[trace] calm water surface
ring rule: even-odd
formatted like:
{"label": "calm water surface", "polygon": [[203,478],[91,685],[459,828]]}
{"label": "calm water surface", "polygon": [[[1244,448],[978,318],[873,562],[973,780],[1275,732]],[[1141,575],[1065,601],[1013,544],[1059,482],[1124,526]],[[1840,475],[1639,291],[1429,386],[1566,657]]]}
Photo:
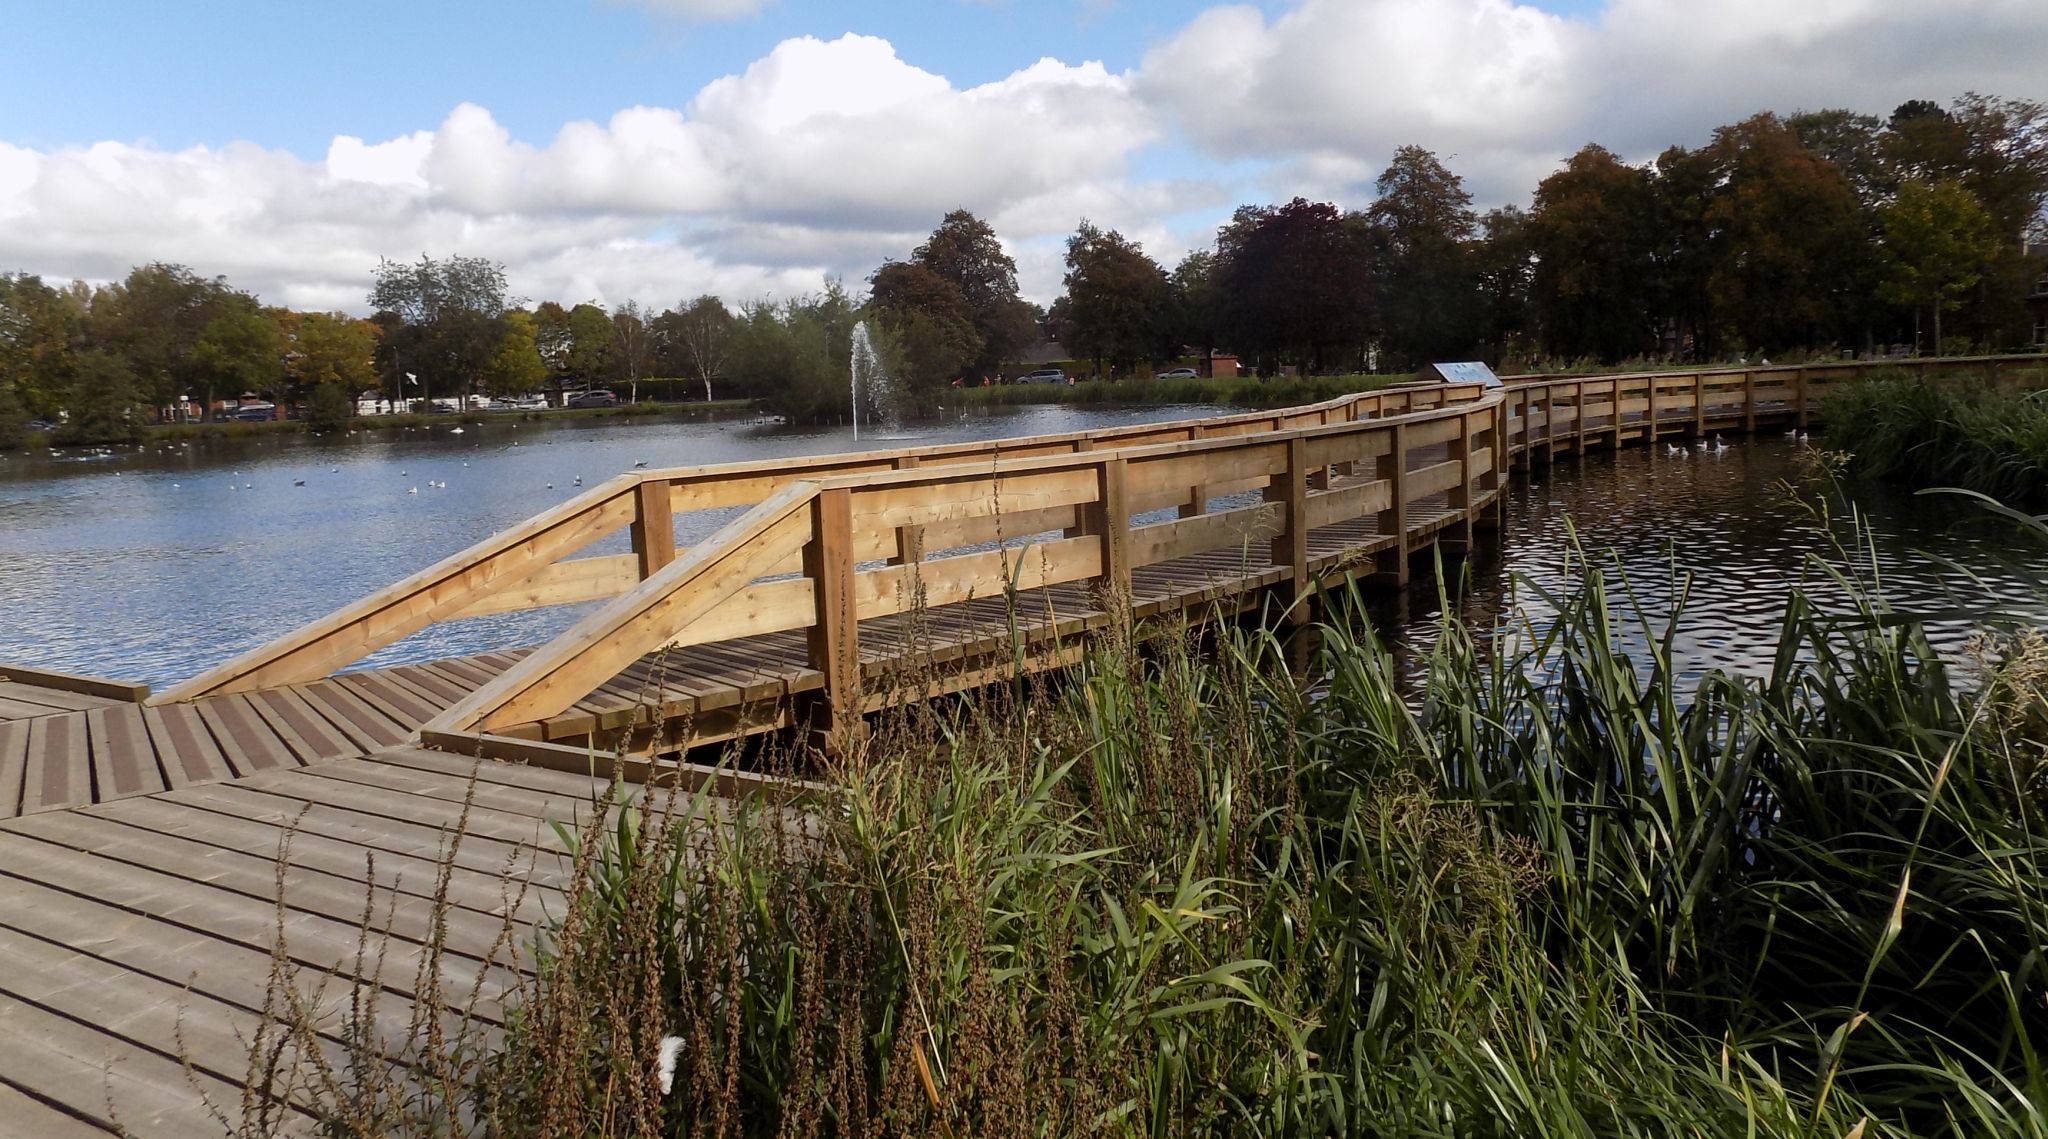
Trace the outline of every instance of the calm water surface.
{"label": "calm water surface", "polygon": [[[855,449],[846,430],[791,431],[749,421],[614,424],[497,424],[328,441],[286,436],[92,457],[11,456],[0,461],[0,660],[169,684],[381,587],[570,496],[641,461],[655,467],[767,459]],[[1811,574],[1808,555],[1830,556],[1828,545],[1775,487],[1796,473],[1797,450],[1778,438],[1678,460],[1658,448],[1564,462],[1516,486],[1507,503],[1500,550],[1477,558],[1461,607],[1482,620],[1499,615],[1518,577],[1552,590],[1571,587],[1581,567],[1568,553],[1570,526],[1595,558],[1625,575],[1650,614],[1669,610],[1676,567],[1689,572],[1689,601],[1676,650],[1691,671],[1717,666],[1753,672],[1768,668],[1786,587]],[[1957,505],[1878,494],[1863,498],[1889,597],[1899,608],[1981,608],[1991,602],[2038,614],[2042,551]],[[1218,408],[1009,408],[861,442],[875,447],[1000,437],[1218,414]],[[539,640],[575,619],[578,606],[444,624],[384,650],[365,663],[396,663]],[[1387,611],[1425,640],[1437,593],[1426,581]],[[1938,643],[1959,645],[1968,622],[1938,625]],[[1933,551],[1970,566],[1977,578],[1944,568],[1921,551]],[[703,518],[679,540],[699,538],[716,520]],[[1539,612],[1543,606],[1524,588],[1518,600]],[[623,538],[591,552],[625,549]]]}

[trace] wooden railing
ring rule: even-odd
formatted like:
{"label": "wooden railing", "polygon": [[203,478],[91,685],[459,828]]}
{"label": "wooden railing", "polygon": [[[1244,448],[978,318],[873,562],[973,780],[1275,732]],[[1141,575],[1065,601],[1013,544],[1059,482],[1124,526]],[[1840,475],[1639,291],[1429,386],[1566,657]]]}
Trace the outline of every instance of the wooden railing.
{"label": "wooden railing", "polygon": [[[1107,518],[1118,514],[1107,480],[1118,478],[1104,452],[1126,453],[1126,464],[1148,450],[1226,441],[1169,503],[1145,483],[1126,491],[1136,512],[1171,506],[1194,525],[1167,535],[1142,525],[1123,537],[1126,557],[1147,557],[1225,535],[1293,535],[1343,510],[1378,502],[1378,492],[1349,484],[1335,500],[1330,476],[1368,462],[1388,498],[1371,509],[1383,527],[1405,534],[1407,504],[1438,490],[1465,498],[1498,488],[1459,483],[1441,470],[1408,471],[1403,465],[1416,449],[1443,444],[1455,458],[1481,446],[1461,431],[1446,437],[1437,421],[1460,423],[1459,407],[1485,401],[1498,405],[1500,443],[1483,446],[1497,466],[1529,454],[1620,443],[1630,433],[1754,428],[1761,418],[1806,426],[1820,395],[1837,380],[1873,367],[2005,370],[2043,365],[2048,356],[1936,361],[1889,361],[1576,377],[1518,376],[1490,395],[1478,385],[1409,385],[1352,395],[1300,408],[1096,431],[622,475],[406,579],[154,696],[156,704],[318,679],[437,622],[572,603],[639,597],[656,581],[682,587],[666,570],[678,561],[676,515],[754,507],[801,483],[849,493],[869,485],[989,486],[973,480],[1022,477],[1033,460],[1080,460],[1074,486],[1102,484],[1094,500],[1063,491],[1033,506],[1026,499],[985,508],[960,501],[946,513],[854,534],[855,560],[911,564],[1006,533],[1060,530],[1058,542],[1042,543],[1036,557],[1076,574],[1084,535],[1107,540]],[[803,554],[790,552],[764,572],[781,580],[743,586],[729,604],[673,630],[669,642],[692,644],[780,626],[815,609]],[[1315,484],[1299,500],[1275,489],[1271,446],[1299,437]],[[1341,463],[1318,459],[1319,429],[1365,423],[1379,450]],[[1267,492],[1268,502],[1211,515],[1209,501],[1249,490]],[[574,557],[622,529],[629,534],[631,553]],[[1405,581],[1405,560],[1394,557],[1382,570]],[[1444,535],[1451,544],[1469,540],[1469,524]],[[1276,565],[1300,560],[1291,549],[1275,553]],[[962,575],[997,567],[962,562]],[[1166,459],[1138,459],[1151,470]]]}
{"label": "wooden railing", "polygon": [[[792,483],[935,466],[982,466],[1007,460],[1086,453],[1091,450],[1266,433],[1293,427],[1429,409],[1478,398],[1479,386],[1414,385],[1352,395],[1301,408],[1106,430],[741,464],[630,472],[611,480],[363,599],[156,694],[151,703],[169,703],[318,679],[429,626],[451,620],[617,597],[637,587],[677,557],[675,516],[754,506]],[[579,558],[572,556],[622,530],[629,532],[632,553]]]}
{"label": "wooden railing", "polygon": [[[824,678],[816,722],[836,737],[864,710],[860,666],[860,621],[1017,590],[1086,582],[1104,599],[1131,597],[1133,571],[1211,550],[1253,551],[1248,588],[1275,586],[1289,602],[1306,596],[1316,583],[1308,542],[1311,530],[1359,519],[1399,519],[1416,501],[1442,495],[1454,528],[1468,530],[1499,492],[1507,458],[1500,434],[1506,401],[1500,391],[1438,389],[1451,402],[1437,409],[1135,446],[1090,449],[979,464],[926,464],[789,483],[677,562],[606,605],[427,726],[433,732],[502,731],[554,717],[633,661],[661,649],[755,634],[808,629],[809,663]],[[1405,567],[1405,529],[1396,527],[1389,562]],[[1254,502],[1217,503],[1256,492]]]}

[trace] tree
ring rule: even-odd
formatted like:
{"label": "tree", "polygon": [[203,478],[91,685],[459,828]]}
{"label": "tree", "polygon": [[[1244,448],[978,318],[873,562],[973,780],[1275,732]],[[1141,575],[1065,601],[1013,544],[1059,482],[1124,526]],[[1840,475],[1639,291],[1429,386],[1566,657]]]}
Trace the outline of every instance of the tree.
{"label": "tree", "polygon": [[1592,355],[1610,363],[1648,351],[1655,343],[1651,304],[1655,206],[1647,173],[1627,165],[1603,148],[1589,143],[1537,187],[1528,231],[1536,264],[1532,292],[1545,351],[1567,359]]}
{"label": "tree", "polygon": [[176,406],[181,395],[197,395],[201,417],[211,416],[211,400],[218,381],[197,351],[198,340],[214,319],[228,309],[255,311],[254,299],[231,289],[222,278],[202,279],[184,266],[155,262],[133,269],[125,280],[96,294],[90,307],[85,337],[94,345],[120,354],[131,370],[131,382],[141,399],[163,410]]}
{"label": "tree", "polygon": [[215,383],[223,384],[232,393],[252,392],[279,395],[284,381],[282,341],[277,323],[245,296],[241,302],[227,306],[207,323],[193,347],[191,357],[205,402],[210,405]]}
{"label": "tree", "polygon": [[736,384],[762,394],[756,398],[762,410],[799,422],[843,421],[851,411],[851,333],[858,315],[842,287],[833,281],[821,295],[776,304],[756,304],[745,308],[735,327],[727,371]]}
{"label": "tree", "polygon": [[1197,250],[1184,257],[1169,278],[1169,315],[1172,338],[1179,343],[1193,346],[1200,350],[1206,362],[1223,341],[1223,325],[1225,314],[1225,300],[1219,262],[1214,251]]}
{"label": "tree", "polygon": [[679,356],[686,374],[702,383],[706,402],[713,401],[713,380],[721,375],[732,340],[735,318],[718,297],[707,294],[698,297],[681,310],[664,314],[656,323],[665,329],[665,337]]}
{"label": "tree", "polygon": [[55,434],[55,440],[66,445],[133,442],[141,437],[141,425],[136,414],[137,384],[133,369],[121,355],[105,349],[89,348],[75,353],[69,363],[69,389],[65,401],[71,416]]}
{"label": "tree", "polygon": [[1715,204],[1714,217],[1722,245],[1712,283],[1714,300],[1745,344],[1766,352],[1833,342],[1853,332],[1856,317],[1869,303],[1857,286],[1865,278],[1856,271],[1857,251],[1868,247],[1869,232],[1852,187],[1841,171],[1809,150],[1775,115],[1762,114],[1716,131],[1711,148],[1725,185]]}
{"label": "tree", "polygon": [[963,294],[954,282],[917,263],[888,262],[871,277],[870,305],[890,344],[893,370],[914,394],[924,396],[946,385],[979,356],[984,343]]}
{"label": "tree", "polygon": [[982,346],[972,365],[980,374],[993,374],[1032,340],[1036,325],[1029,305],[1018,296],[1014,260],[1005,252],[991,227],[964,209],[948,213],[924,244],[914,249],[912,261],[956,284],[972,315]]}
{"label": "tree", "polygon": [[[27,274],[0,274],[0,390],[11,403],[13,413],[52,415],[61,407],[68,383],[67,374],[71,354],[82,329],[86,314],[74,295],[45,284],[40,277]],[[14,414],[16,428],[23,415]]]}
{"label": "tree", "polygon": [[534,314],[515,308],[502,315],[499,341],[485,369],[486,390],[495,397],[526,395],[546,381],[548,373],[537,346],[537,324]]}
{"label": "tree", "polygon": [[1473,269],[1490,361],[1498,365],[1514,354],[1531,327],[1531,289],[1535,266],[1531,243],[1529,214],[1517,207],[1509,206],[1489,211],[1480,221],[1482,237],[1473,251]]}
{"label": "tree", "polygon": [[1398,366],[1411,367],[1435,359],[1466,354],[1481,341],[1475,283],[1466,253],[1477,223],[1461,179],[1427,150],[1413,145],[1401,147],[1376,183],[1377,198],[1366,214],[1373,228],[1383,339]]}
{"label": "tree", "polygon": [[653,342],[645,312],[637,301],[628,299],[611,317],[612,336],[610,362],[614,373],[629,384],[629,403],[637,403],[637,383],[651,363],[653,355]]}
{"label": "tree", "polygon": [[1163,358],[1172,353],[1168,324],[1169,283],[1163,267],[1114,229],[1105,231],[1083,219],[1067,243],[1065,284],[1066,292],[1056,307],[1061,313],[1061,341],[1074,354],[1099,362],[1107,359],[1113,371],[1129,372],[1138,362]]}
{"label": "tree", "polygon": [[1711,359],[1717,352],[1717,318],[1712,287],[1721,237],[1721,215],[1717,205],[1722,191],[1722,171],[1713,153],[1673,146],[1658,157],[1650,183],[1654,213],[1649,232],[1655,291],[1652,301],[1656,314],[1668,321],[1679,349],[1696,361]]}
{"label": "tree", "polygon": [[566,374],[585,385],[603,383],[611,372],[615,333],[610,315],[600,306],[586,302],[575,306],[566,316],[567,350],[564,360]]}
{"label": "tree", "polygon": [[1786,119],[1786,124],[1808,150],[1833,165],[1848,180],[1860,203],[1867,209],[1873,209],[1885,199],[1896,185],[1885,158],[1883,134],[1884,125],[1878,118],[1844,109],[1826,109],[1821,111],[1793,114]]}
{"label": "tree", "polygon": [[1259,360],[1262,372],[1282,363],[1296,363],[1318,372],[1340,366],[1355,366],[1374,327],[1369,228],[1361,219],[1348,218],[1333,205],[1298,198],[1278,207],[1241,206],[1217,237],[1224,298],[1224,329],[1231,345]]}
{"label": "tree", "polygon": [[377,347],[377,328],[372,322],[337,313],[312,312],[299,315],[288,358],[293,379],[300,391],[309,393],[324,385],[333,385],[346,393],[352,401],[356,395],[374,386],[377,378],[372,361]]}
{"label": "tree", "polygon": [[1893,200],[1879,212],[1884,231],[1885,295],[1894,302],[1932,310],[1935,351],[1942,352],[1942,314],[1957,307],[1957,298],[1978,281],[1997,250],[1996,222],[1976,198],[1957,181],[1929,182],[1913,179],[1902,184]]}
{"label": "tree", "polygon": [[417,264],[379,261],[368,302],[373,308],[395,314],[408,327],[418,331],[399,342],[406,359],[404,371],[419,375],[423,398],[431,390],[452,391],[465,400],[475,390],[496,347],[499,334],[498,319],[506,308],[504,266],[484,258],[456,255],[440,261],[423,255]]}

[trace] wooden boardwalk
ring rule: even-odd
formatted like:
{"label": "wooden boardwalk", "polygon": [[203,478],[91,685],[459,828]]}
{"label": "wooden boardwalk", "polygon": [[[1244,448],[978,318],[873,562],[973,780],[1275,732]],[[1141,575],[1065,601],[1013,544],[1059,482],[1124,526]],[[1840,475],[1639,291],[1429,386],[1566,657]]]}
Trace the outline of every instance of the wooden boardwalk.
{"label": "wooden boardwalk", "polygon": [[[384,1027],[401,1036],[445,837],[472,796],[466,837],[451,870],[446,983],[460,996],[480,985],[486,1021],[515,973],[486,959],[501,933],[522,944],[559,897],[566,870],[550,824],[588,814],[611,750],[647,753],[672,772],[709,777],[673,758],[693,746],[799,726],[838,746],[876,709],[1068,662],[1098,629],[1123,619],[1273,607],[1296,620],[1319,585],[1351,578],[1398,586],[1421,551],[1465,548],[1492,523],[1505,482],[1523,465],[1638,442],[1806,426],[1816,397],[1851,366],[1622,376],[1518,378],[1503,387],[1416,384],[1284,411],[1101,432],[622,476],[385,590],[159,694],[138,685],[0,666],[0,960],[0,1136],[218,1135],[239,1110],[250,1037],[264,1010],[278,929],[303,977],[350,973],[365,901],[392,908]],[[574,601],[596,606],[556,640],[428,663],[345,672],[349,664],[432,623]],[[722,523],[707,540],[679,550],[676,517],[701,513]],[[576,557],[586,546],[624,528],[631,554]],[[325,995],[323,1033],[338,1047],[340,985]],[[278,852],[294,830],[280,907]],[[1987,370],[2048,363],[2036,356],[1983,363]]]}

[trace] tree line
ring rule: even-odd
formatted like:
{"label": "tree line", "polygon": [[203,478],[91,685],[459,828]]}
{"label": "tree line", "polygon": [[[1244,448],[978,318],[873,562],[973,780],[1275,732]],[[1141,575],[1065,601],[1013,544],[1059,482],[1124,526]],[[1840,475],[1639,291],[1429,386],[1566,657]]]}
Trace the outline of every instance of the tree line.
{"label": "tree line", "polygon": [[948,214],[920,246],[875,270],[859,297],[836,281],[817,295],[731,307],[708,294],[658,312],[631,300],[615,308],[510,299],[501,263],[470,256],[379,263],[367,299],[374,316],[289,311],[179,265],[144,264],[115,284],[56,286],[26,273],[0,275],[0,445],[18,441],[25,419],[55,419],[68,440],[129,439],[153,418],[212,415],[215,400],[253,392],[325,425],[345,418],[365,391],[401,407],[429,399],[611,386],[632,401],[654,377],[807,421],[847,415],[852,328],[863,319],[914,404],[954,383],[993,377],[1042,337],[1091,371],[1118,373],[1227,349],[1261,372],[1407,371],[1432,359],[1475,358],[1510,367],[1634,360],[1702,361],[1841,350],[2009,348],[2034,333],[2023,300],[2043,266],[2026,241],[2041,240],[2048,193],[2048,112],[2040,103],[1970,94],[1948,105],[1908,101],[1883,119],[1846,110],[1757,115],[1637,166],[1591,143],[1536,187],[1530,204],[1477,211],[1460,177],[1423,147],[1401,147],[1360,211],[1307,200],[1239,207],[1215,239],[1168,269],[1123,234],[1082,220],[1067,243],[1062,294],[1045,310],[1019,297],[1015,264],[990,226],[964,209]]}

